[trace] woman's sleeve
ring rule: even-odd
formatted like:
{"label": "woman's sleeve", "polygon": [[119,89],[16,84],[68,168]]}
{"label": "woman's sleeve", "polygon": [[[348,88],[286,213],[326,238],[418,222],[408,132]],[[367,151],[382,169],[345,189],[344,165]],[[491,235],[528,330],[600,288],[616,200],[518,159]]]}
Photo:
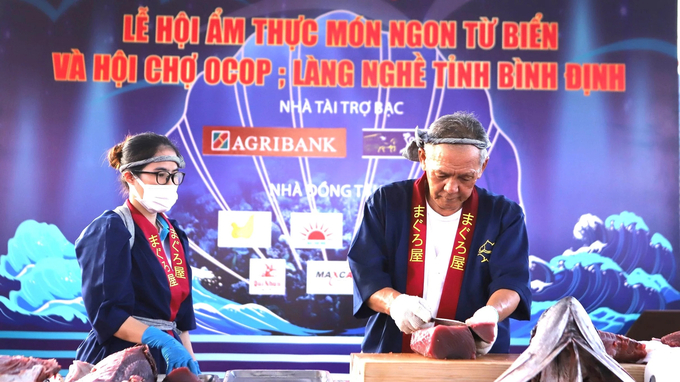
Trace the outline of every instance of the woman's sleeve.
{"label": "woman's sleeve", "polygon": [[111,210],[96,219],[82,232],[75,245],[76,255],[82,271],[82,296],[89,320],[97,337],[99,343],[104,343],[114,335],[126,319],[132,315],[135,302],[135,297],[131,280],[131,256],[129,244],[130,235],[122,220]]}

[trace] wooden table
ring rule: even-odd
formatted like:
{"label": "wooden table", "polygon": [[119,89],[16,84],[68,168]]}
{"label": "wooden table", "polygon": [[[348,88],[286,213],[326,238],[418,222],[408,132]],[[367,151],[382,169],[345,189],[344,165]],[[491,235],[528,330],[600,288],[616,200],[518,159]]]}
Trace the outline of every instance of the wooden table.
{"label": "wooden table", "polygon": [[[517,358],[519,354],[491,354],[479,357],[475,360],[440,360],[432,359],[416,354],[384,354],[352,353],[350,363],[350,382],[411,382],[415,381],[442,382],[461,381],[472,382],[493,381],[505,371]],[[622,364],[623,368],[638,382],[644,382],[644,364]]]}

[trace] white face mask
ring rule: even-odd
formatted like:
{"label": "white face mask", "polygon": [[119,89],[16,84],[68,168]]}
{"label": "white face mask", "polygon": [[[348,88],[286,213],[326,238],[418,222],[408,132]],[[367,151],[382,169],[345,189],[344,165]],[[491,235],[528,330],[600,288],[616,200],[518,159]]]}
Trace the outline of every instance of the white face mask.
{"label": "white face mask", "polygon": [[146,185],[138,177],[133,175],[144,191],[144,195],[142,199],[133,184],[130,185],[130,193],[149,213],[159,213],[168,211],[176,202],[178,198],[177,190],[178,186],[173,184],[161,185]]}

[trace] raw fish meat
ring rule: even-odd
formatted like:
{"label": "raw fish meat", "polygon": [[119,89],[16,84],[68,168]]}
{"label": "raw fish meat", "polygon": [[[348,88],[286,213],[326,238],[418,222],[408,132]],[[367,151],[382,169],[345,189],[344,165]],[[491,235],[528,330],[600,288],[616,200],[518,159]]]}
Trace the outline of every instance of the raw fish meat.
{"label": "raw fish meat", "polygon": [[439,325],[434,327],[417,331],[412,334],[410,346],[413,351],[427,357],[439,359],[475,359],[476,346],[472,334],[467,326],[453,326]]}
{"label": "raw fish meat", "polygon": [[678,332],[671,333],[661,338],[661,342],[669,346],[674,347],[680,347],[680,331],[676,331]]}
{"label": "raw fish meat", "polygon": [[490,322],[492,323],[477,323],[469,325],[469,327],[473,332],[475,334],[482,340],[488,343],[494,342],[496,333],[495,334],[496,323]]}
{"label": "raw fish meat", "polygon": [[69,371],[65,379],[65,382],[75,382],[79,380],[86,375],[90,373],[94,365],[82,361],[74,360],[71,366],[69,367]]}
{"label": "raw fish meat", "polygon": [[77,380],[79,382],[119,382],[124,381],[139,382],[143,381],[148,382],[155,382],[157,378],[157,372],[155,362],[150,353],[147,345],[138,345],[110,355],[102,360],[93,367],[90,373]]}
{"label": "raw fish meat", "polygon": [[41,382],[57,374],[61,368],[55,359],[44,359],[20,356],[12,356],[0,355],[0,382]]}
{"label": "raw fish meat", "polygon": [[647,354],[645,345],[633,339],[618,334],[597,330],[598,333],[604,345],[604,347],[608,355],[618,362],[629,363],[635,363],[645,358]]}
{"label": "raw fish meat", "polygon": [[181,367],[175,369],[171,371],[171,373],[166,376],[163,382],[200,382],[199,378],[194,374],[186,367]]}

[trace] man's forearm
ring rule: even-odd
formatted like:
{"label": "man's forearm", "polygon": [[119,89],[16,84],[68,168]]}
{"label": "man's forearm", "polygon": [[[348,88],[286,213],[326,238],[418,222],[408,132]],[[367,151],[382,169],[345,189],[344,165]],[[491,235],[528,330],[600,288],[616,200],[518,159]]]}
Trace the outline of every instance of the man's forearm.
{"label": "man's forearm", "polygon": [[491,295],[487,303],[487,305],[493,306],[497,310],[499,314],[499,322],[505,319],[508,317],[515,311],[519,304],[520,300],[518,293],[512,290],[506,289],[499,289]]}
{"label": "man's forearm", "polygon": [[380,313],[391,314],[389,309],[394,299],[401,294],[397,291],[391,288],[387,287],[378,291],[371,295],[367,301],[368,307],[374,311]]}

